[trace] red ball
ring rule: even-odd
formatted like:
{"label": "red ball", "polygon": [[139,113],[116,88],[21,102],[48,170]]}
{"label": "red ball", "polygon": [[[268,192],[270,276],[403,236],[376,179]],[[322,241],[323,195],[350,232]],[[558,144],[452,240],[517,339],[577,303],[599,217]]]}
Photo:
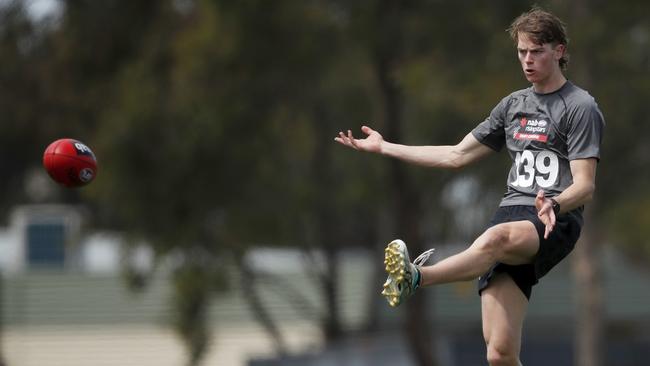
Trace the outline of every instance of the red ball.
{"label": "red ball", "polygon": [[44,153],[43,160],[43,165],[46,170],[52,179],[61,184],[68,187],[78,187],[83,186],[89,183],[96,177],[97,171],[97,163],[95,155],[88,146],[79,141],[73,139],[65,138],[54,141],[48,146]]}

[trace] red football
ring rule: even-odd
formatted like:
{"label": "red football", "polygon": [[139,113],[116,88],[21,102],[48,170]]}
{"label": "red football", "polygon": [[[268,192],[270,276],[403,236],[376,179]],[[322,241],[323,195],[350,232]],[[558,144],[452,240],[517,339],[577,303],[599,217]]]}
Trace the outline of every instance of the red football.
{"label": "red football", "polygon": [[44,153],[43,160],[43,164],[48,173],[53,180],[68,187],[77,187],[85,185],[91,182],[95,177],[97,173],[97,162],[94,154],[89,147],[79,141],[68,138],[64,138],[55,141],[48,146]]}

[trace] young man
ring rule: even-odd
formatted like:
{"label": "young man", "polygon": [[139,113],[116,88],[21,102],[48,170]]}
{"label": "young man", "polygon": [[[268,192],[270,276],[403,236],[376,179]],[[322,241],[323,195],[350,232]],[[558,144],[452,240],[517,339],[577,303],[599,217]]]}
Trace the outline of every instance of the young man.
{"label": "young man", "polygon": [[427,255],[422,256],[411,264],[405,244],[400,240],[392,241],[386,249],[386,269],[389,274],[382,293],[391,306],[397,306],[420,287],[478,278],[478,290],[481,297],[483,330],[489,365],[520,365],[519,356],[523,321],[533,285],[573,249],[581,230],[583,205],[590,200],[595,188],[596,165],[599,159],[604,120],[593,97],[567,80],[563,73],[568,61],[566,32],[563,23],[556,16],[540,9],[534,9],[516,18],[508,30],[516,45],[519,60],[525,77],[533,86],[515,92],[500,101],[487,118],[454,146],[406,146],[385,141],[379,133],[366,126],[361,127],[367,138],[356,139],[349,130],[335,138],[337,142],[357,150],[373,152],[423,166],[441,168],[459,168],[474,162],[505,146],[513,161],[507,180],[507,190],[487,230],[464,251],[430,266],[421,266]]}

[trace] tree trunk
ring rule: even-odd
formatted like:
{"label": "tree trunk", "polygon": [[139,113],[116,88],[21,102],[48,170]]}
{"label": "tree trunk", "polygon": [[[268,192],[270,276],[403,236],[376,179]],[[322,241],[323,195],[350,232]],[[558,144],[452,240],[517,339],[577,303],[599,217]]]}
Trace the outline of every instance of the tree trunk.
{"label": "tree trunk", "polygon": [[[391,184],[390,193],[393,198],[393,217],[396,223],[396,236],[405,240],[408,245],[410,254],[415,256],[422,250],[423,240],[420,228],[420,206],[421,198],[411,178],[405,169],[404,163],[396,160],[392,160],[389,173]],[[393,51],[399,49],[399,44],[394,44],[386,47],[378,53],[376,58],[377,74],[383,99],[386,122],[386,138],[390,141],[402,141],[402,103],[399,88],[392,77],[393,69],[392,65],[400,55]],[[418,294],[410,299],[403,305],[406,309],[405,329],[415,359],[418,365],[425,366],[431,366],[435,365],[433,337],[431,333],[430,321],[431,306],[427,304],[427,297]],[[400,21],[392,19],[393,23]],[[393,50],[387,52],[387,48]]]}
{"label": "tree trunk", "polygon": [[589,210],[586,216],[587,222],[582,237],[577,244],[573,258],[573,270],[576,287],[576,322],[575,345],[575,366],[600,366],[605,364],[604,359],[606,355],[604,340],[604,295],[602,269],[602,246],[601,237],[596,225],[593,221]]}
{"label": "tree trunk", "polygon": [[5,281],[0,270],[0,366],[5,366],[4,357],[2,337],[4,330],[4,306],[3,308],[4,302],[4,292],[3,294],[4,285],[3,281]]}
{"label": "tree trunk", "polygon": [[283,356],[287,354],[288,347],[282,334],[276,323],[272,318],[265,306],[259,295],[256,284],[257,275],[240,257],[239,264],[241,279],[242,293],[253,314],[256,319],[265,330],[269,336],[274,346],[275,350],[278,355]]}
{"label": "tree trunk", "polygon": [[[391,172],[393,179],[393,193],[395,200],[397,227],[397,236],[403,238],[407,243],[412,259],[424,250],[423,245],[423,239],[420,228],[420,211],[419,204],[421,197],[413,187],[407,174],[395,165]],[[425,366],[432,366],[436,364],[434,353],[434,340],[431,328],[431,319],[432,305],[427,301],[430,297],[431,291],[420,293],[408,299],[404,305],[406,309],[405,329],[414,355],[418,365]]]}
{"label": "tree trunk", "polygon": [[[597,208],[596,202],[590,202],[585,213],[585,224],[581,238],[577,244],[574,255],[573,270],[576,288],[576,330],[574,343],[575,351],[575,366],[599,366],[605,364],[606,353],[604,338],[604,307],[602,268],[602,244],[601,240],[602,236],[598,229],[598,219],[595,215]],[[593,34],[581,33],[581,38],[575,39],[576,48],[572,55],[575,62],[571,70],[581,87],[590,90],[593,76],[590,53],[593,44],[600,41]],[[571,6],[571,29],[589,29],[587,22],[591,19],[592,7],[589,0],[575,0]]]}
{"label": "tree trunk", "polygon": [[343,333],[341,328],[339,302],[338,303],[339,295],[337,281],[340,274],[339,267],[338,250],[327,250],[326,248],[325,253],[327,270],[325,278],[323,280],[323,288],[326,304],[326,312],[323,321],[323,331],[327,342],[331,342],[339,340]]}
{"label": "tree trunk", "polygon": [[[331,155],[332,143],[326,139],[317,139],[312,165],[314,170],[313,175],[316,179],[318,190],[321,194],[317,200],[317,226],[316,231],[318,235],[316,239],[318,247],[323,249],[325,257],[325,273],[318,276],[325,301],[325,313],[322,320],[322,328],[326,342],[332,342],[340,339],[343,334],[341,323],[341,313],[339,305],[339,295],[340,261],[339,254],[341,250],[340,240],[337,236],[335,210],[331,199],[334,175],[332,171],[332,160]],[[327,105],[318,105],[315,111],[316,125],[318,136],[326,136],[330,134],[328,109]]]}

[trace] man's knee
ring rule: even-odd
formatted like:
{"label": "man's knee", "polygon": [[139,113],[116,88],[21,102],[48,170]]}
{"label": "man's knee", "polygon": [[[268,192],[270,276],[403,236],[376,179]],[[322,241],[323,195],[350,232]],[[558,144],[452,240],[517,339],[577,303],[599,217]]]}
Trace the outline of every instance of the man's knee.
{"label": "man's knee", "polygon": [[490,366],[519,366],[519,361],[517,353],[514,350],[514,348],[505,346],[493,345],[488,344],[487,355],[487,359]]}
{"label": "man's knee", "polygon": [[476,249],[480,250],[482,254],[496,262],[500,262],[513,265],[528,263],[534,256],[537,252],[539,247],[539,241],[537,231],[531,222],[520,222],[495,225],[488,229],[477,239],[473,245]]}
{"label": "man's knee", "polygon": [[498,258],[502,253],[508,241],[509,233],[508,229],[502,225],[497,225],[488,229],[479,237],[475,243],[476,247],[486,255],[491,257]]}

